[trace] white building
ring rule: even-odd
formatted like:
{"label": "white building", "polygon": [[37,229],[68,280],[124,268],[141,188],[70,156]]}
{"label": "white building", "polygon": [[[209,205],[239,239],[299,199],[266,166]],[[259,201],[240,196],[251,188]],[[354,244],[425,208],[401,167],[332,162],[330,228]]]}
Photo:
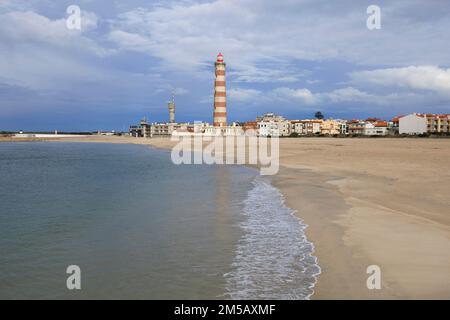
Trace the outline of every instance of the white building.
{"label": "white building", "polygon": [[272,120],[268,121],[262,121],[257,123],[258,127],[258,135],[261,136],[265,137],[280,136],[289,136],[291,132],[290,125],[291,127],[290,122],[286,120],[282,121],[277,121]]}
{"label": "white building", "polygon": [[273,121],[260,121],[262,122],[258,122],[258,135],[261,136],[265,137],[272,136],[280,136],[279,128],[278,127],[278,123]]}
{"label": "white building", "polygon": [[281,116],[276,115],[272,113],[267,113],[261,117],[257,117],[257,121],[258,131],[259,136],[267,137],[278,136],[289,136],[291,133],[291,122],[287,120]]}
{"label": "white building", "polygon": [[347,135],[348,133],[348,125],[346,120],[338,120],[340,125],[339,128],[341,136],[342,135]]}
{"label": "white building", "polygon": [[415,113],[409,115],[403,116],[399,118],[399,134],[422,134],[427,132],[427,121],[426,116]]}
{"label": "white building", "polygon": [[379,121],[375,122],[366,122],[363,129],[363,134],[369,136],[384,136],[388,134],[389,126],[388,122],[384,121]]}

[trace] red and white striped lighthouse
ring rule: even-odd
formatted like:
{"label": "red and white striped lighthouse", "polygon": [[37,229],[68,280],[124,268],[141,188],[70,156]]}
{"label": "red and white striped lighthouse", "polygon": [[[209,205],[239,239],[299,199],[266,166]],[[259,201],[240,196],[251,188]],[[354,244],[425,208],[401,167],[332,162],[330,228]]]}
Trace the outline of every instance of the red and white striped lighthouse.
{"label": "red and white striped lighthouse", "polygon": [[214,96],[214,108],[213,125],[216,127],[223,127],[227,126],[226,96],[226,86],[225,73],[226,65],[223,59],[223,54],[219,53],[216,60],[215,65],[215,73]]}

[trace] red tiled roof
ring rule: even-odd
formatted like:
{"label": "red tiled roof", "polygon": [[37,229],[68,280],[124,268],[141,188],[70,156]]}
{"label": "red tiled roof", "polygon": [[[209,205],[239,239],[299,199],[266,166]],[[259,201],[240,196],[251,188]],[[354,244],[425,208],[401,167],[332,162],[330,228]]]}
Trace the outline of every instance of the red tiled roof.
{"label": "red tiled roof", "polygon": [[376,127],[387,127],[388,125],[389,124],[385,121],[379,121],[373,125]]}

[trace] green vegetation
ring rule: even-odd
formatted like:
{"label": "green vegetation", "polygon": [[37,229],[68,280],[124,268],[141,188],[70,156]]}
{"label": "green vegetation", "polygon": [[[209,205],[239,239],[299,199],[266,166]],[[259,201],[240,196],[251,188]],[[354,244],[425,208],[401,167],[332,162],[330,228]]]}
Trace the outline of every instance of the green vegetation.
{"label": "green vegetation", "polygon": [[322,112],[318,111],[315,113],[315,118],[320,120],[324,119],[324,114],[323,116]]}

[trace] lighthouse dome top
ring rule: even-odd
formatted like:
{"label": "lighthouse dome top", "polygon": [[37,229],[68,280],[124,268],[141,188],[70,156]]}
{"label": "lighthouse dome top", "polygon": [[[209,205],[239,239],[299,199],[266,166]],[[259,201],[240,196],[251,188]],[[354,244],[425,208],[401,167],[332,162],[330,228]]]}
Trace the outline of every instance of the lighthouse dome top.
{"label": "lighthouse dome top", "polygon": [[223,57],[222,53],[219,53],[217,57],[217,62],[223,62]]}

